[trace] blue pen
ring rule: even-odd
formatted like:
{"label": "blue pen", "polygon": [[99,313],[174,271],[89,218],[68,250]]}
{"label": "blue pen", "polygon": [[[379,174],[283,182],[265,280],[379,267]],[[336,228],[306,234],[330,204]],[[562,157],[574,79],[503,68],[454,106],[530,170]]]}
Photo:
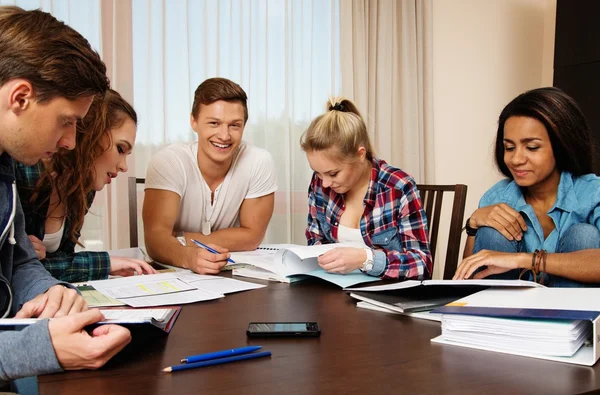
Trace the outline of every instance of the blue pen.
{"label": "blue pen", "polygon": [[239,355],[223,358],[216,359],[199,362],[173,366],[162,369],[163,372],[171,372],[190,369],[196,368],[216,365],[239,361],[263,357],[271,356],[271,351],[266,351],[264,352],[252,353]]}
{"label": "blue pen", "polygon": [[[191,239],[192,243],[193,242],[198,246],[205,249],[214,254],[219,254],[219,252],[208,246],[194,239]],[[235,261],[230,258],[228,258],[227,261],[231,263],[235,263]]]}
{"label": "blue pen", "polygon": [[208,353],[190,356],[180,360],[183,363],[191,363],[198,362],[220,358],[250,353],[262,348],[262,346],[248,346],[244,347],[226,350]]}

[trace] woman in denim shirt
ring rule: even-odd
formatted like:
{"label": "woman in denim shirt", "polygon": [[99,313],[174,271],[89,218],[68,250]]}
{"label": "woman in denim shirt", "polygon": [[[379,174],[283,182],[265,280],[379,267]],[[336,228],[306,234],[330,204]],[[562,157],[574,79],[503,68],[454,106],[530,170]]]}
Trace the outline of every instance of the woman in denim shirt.
{"label": "woman in denim shirt", "polygon": [[302,137],[301,145],[314,172],[309,189],[309,210],[306,234],[309,245],[343,242],[353,242],[361,247],[339,247],[318,257],[319,265],[328,272],[345,274],[359,269],[369,275],[387,278],[402,278],[427,279],[431,277],[432,263],[428,240],[427,223],[415,182],[408,174],[375,157],[364,122],[355,105],[347,99],[333,98],[327,105],[328,111],[315,119]]}
{"label": "woman in denim shirt", "polygon": [[479,207],[466,222],[468,236],[463,261],[457,269],[454,278],[494,278],[535,280],[548,286],[571,287],[600,282],[600,213],[600,178],[592,174],[592,136],[586,118],[574,100],[558,88],[540,88],[523,93],[508,104],[500,114],[495,149],[496,165],[507,178],[494,185],[480,200]]}

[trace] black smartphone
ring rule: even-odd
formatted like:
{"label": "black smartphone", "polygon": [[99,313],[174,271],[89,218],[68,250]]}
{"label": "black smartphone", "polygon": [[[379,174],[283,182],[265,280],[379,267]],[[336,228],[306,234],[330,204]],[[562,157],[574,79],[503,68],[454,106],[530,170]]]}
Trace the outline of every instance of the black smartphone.
{"label": "black smartphone", "polygon": [[248,337],[319,337],[321,332],[317,322],[253,322],[249,324],[246,332]]}

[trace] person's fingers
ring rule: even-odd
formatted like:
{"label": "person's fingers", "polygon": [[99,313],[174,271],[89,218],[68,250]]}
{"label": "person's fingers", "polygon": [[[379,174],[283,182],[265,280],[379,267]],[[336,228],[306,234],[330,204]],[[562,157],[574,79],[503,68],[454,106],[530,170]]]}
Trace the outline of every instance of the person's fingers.
{"label": "person's fingers", "polygon": [[490,275],[495,274],[488,268],[484,268],[484,269],[476,273],[473,277],[473,279],[482,279],[487,277]]}
{"label": "person's fingers", "polygon": [[15,318],[25,318],[38,317],[43,311],[45,307],[48,300],[48,295],[42,294],[35,298],[24,304],[20,310],[16,313]]}
{"label": "person's fingers", "polygon": [[211,243],[205,243],[207,246],[221,253],[228,253],[229,251],[228,249]]}
{"label": "person's fingers", "polygon": [[46,315],[45,310],[42,314],[41,318],[59,317],[68,315],[73,306],[77,299],[81,299],[81,296],[74,289],[68,288],[63,288],[61,294],[60,303],[58,308],[53,315]]}
{"label": "person's fingers", "polygon": [[86,301],[81,297],[80,297],[75,300],[75,301],[69,310],[67,315],[72,315],[83,311],[87,311],[88,309],[88,305]]}
{"label": "person's fingers", "polygon": [[142,275],[143,273],[143,272],[142,268],[140,264],[132,264],[132,270],[139,275]]}
{"label": "person's fingers", "polygon": [[479,257],[483,250],[466,258],[460,263],[453,277],[453,280],[461,280],[467,278],[466,274],[471,264],[471,262]]}
{"label": "person's fingers", "polygon": [[219,274],[220,272],[220,270],[204,266],[199,266],[196,271],[197,273],[202,274]]}
{"label": "person's fingers", "polygon": [[509,231],[515,239],[520,240],[522,237],[523,230],[516,216],[520,216],[515,210],[509,209],[511,210],[502,211],[500,214],[505,221],[509,224],[506,226]]}
{"label": "person's fingers", "polygon": [[79,331],[84,328],[84,327],[98,322],[104,320],[104,316],[99,309],[94,308],[66,317],[60,319],[69,319],[69,331],[74,332]]}
{"label": "person's fingers", "polygon": [[518,233],[520,234],[528,228],[523,218],[519,212],[515,210],[511,207],[503,203],[499,205],[502,210],[503,217],[507,219]]}
{"label": "person's fingers", "polygon": [[227,261],[229,254],[227,253],[223,253],[215,254],[203,249],[199,249],[200,257],[202,259],[212,262],[223,261]]}
{"label": "person's fingers", "polygon": [[510,213],[516,221],[523,232],[527,230],[527,225],[522,215],[517,211],[511,208]]}
{"label": "person's fingers", "polygon": [[131,340],[131,334],[129,330],[119,325],[101,325],[92,332],[93,338],[93,342],[96,348],[100,350],[100,355],[97,362],[94,367],[101,367],[110,359],[124,348]]}
{"label": "person's fingers", "polygon": [[336,249],[325,252],[324,254],[323,254],[317,257],[318,262],[322,265],[326,265],[331,263],[335,261],[338,257],[336,253]]}
{"label": "person's fingers", "polygon": [[159,272],[152,267],[152,266],[145,262],[139,264],[142,271],[142,273],[151,274],[156,274]]}
{"label": "person's fingers", "polygon": [[43,310],[38,316],[40,318],[49,318],[54,317],[56,313],[60,307],[62,302],[62,294],[59,290],[52,286],[46,293],[47,297],[47,301]]}
{"label": "person's fingers", "polygon": [[507,227],[504,223],[499,222],[497,218],[492,219],[488,220],[489,226],[490,226],[495,229],[503,235],[506,239],[511,241],[515,239],[515,237]]}
{"label": "person's fingers", "polygon": [[483,260],[479,260],[477,261],[471,262],[465,273],[465,279],[469,279],[478,268],[485,265],[485,263]]}

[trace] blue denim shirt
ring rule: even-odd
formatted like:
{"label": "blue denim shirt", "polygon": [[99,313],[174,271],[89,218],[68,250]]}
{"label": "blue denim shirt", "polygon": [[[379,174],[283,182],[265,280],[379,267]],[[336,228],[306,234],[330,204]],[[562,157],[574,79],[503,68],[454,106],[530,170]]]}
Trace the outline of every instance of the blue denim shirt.
{"label": "blue denim shirt", "polygon": [[526,252],[530,252],[539,249],[544,249],[550,253],[556,252],[559,241],[564,233],[574,224],[587,223],[600,228],[600,178],[593,174],[589,174],[577,177],[568,172],[562,172],[560,178],[556,202],[547,213],[554,223],[555,228],[545,240],[542,227],[536,216],[532,207],[526,202],[520,187],[513,180],[505,179],[498,182],[484,194],[479,203],[479,208],[501,203],[505,203],[522,214],[528,228],[523,237]]}

